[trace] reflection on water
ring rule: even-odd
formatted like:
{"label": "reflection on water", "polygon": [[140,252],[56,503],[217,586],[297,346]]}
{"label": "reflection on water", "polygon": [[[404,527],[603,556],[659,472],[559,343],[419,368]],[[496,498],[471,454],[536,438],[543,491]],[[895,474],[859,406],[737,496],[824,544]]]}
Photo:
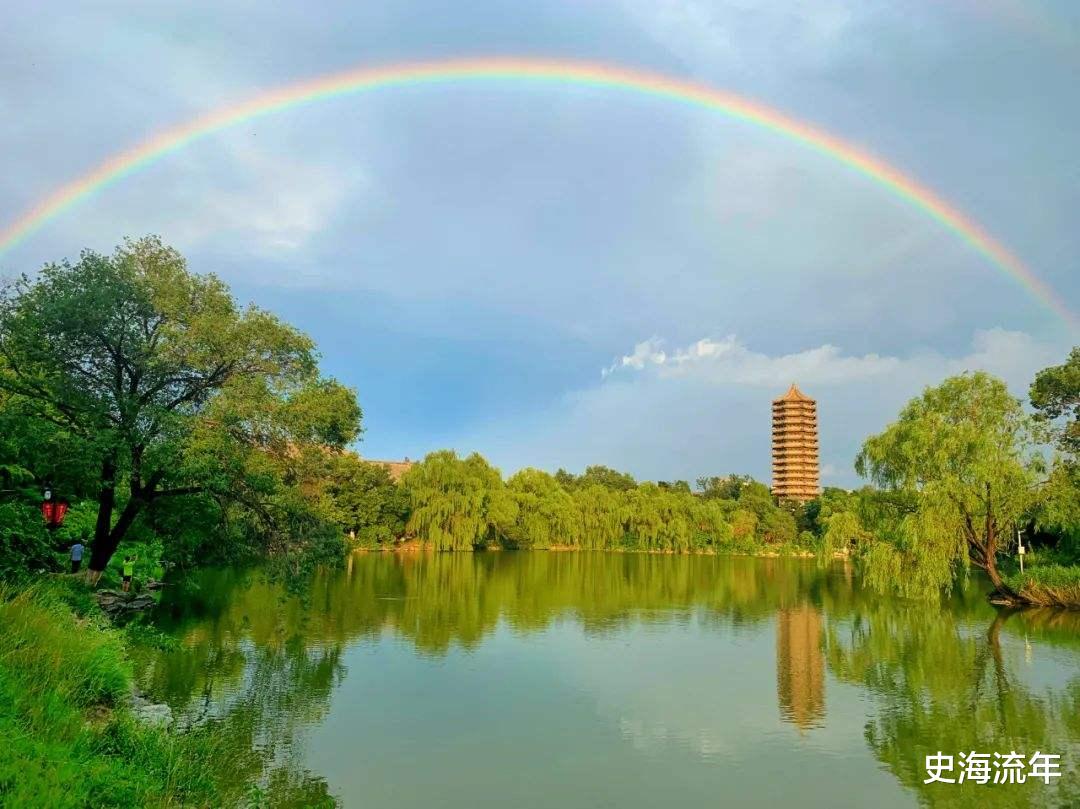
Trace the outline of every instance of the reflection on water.
{"label": "reflection on water", "polygon": [[[1080,615],[1047,611],[1010,615],[993,610],[979,585],[963,588],[944,606],[883,599],[861,589],[849,568],[798,560],[584,553],[515,553],[355,556],[345,569],[320,575],[300,598],[254,571],[212,570],[171,587],[156,619],[180,646],[138,661],[142,686],[189,722],[216,722],[261,755],[262,765],[236,774],[238,797],[256,782],[272,805],[314,805],[333,792],[349,806],[620,805],[837,805],[913,806],[1047,806],[1080,804],[1076,765],[1080,749]],[[1036,751],[1062,754],[1065,774],[1057,785],[923,785],[926,753]]]}
{"label": "reflection on water", "polygon": [[825,714],[825,690],[824,657],[822,651],[822,624],[820,612],[807,602],[795,608],[782,608],[778,611],[776,621],[777,689],[781,716],[803,730],[820,726]]}

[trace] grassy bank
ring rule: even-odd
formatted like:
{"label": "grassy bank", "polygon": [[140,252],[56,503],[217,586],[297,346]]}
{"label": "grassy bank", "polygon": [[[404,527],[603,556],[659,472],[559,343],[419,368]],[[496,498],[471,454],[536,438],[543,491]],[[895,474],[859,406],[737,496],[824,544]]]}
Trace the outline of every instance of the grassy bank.
{"label": "grassy bank", "polygon": [[1024,573],[1017,572],[1005,579],[1007,583],[1026,603],[1037,606],[1062,607],[1073,609],[1080,609],[1080,566],[1056,564],[1046,564],[1028,568]]}
{"label": "grassy bank", "polygon": [[179,735],[137,724],[125,707],[133,684],[126,636],[100,615],[88,591],[68,577],[50,577],[25,589],[0,585],[0,740],[0,804],[6,806],[93,807],[172,806],[223,806],[237,803],[244,796],[227,793],[216,774],[229,770],[231,753],[209,727]]}

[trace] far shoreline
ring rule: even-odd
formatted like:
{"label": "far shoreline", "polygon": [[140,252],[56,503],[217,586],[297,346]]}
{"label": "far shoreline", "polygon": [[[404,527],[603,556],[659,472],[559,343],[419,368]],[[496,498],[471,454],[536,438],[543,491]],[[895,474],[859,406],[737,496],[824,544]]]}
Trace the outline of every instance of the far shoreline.
{"label": "far shoreline", "polygon": [[[409,540],[390,547],[358,547],[351,549],[350,553],[424,554],[453,553],[475,553],[528,552],[543,551],[557,553],[594,552],[630,554],[677,556],[732,556],[754,558],[799,558],[808,559],[819,558],[819,555],[811,551],[799,550],[788,552],[772,550],[764,550],[747,552],[707,548],[686,550],[615,548],[583,548],[566,545],[558,545],[539,548],[508,548],[495,545],[461,550],[439,550],[430,543],[417,540]],[[850,560],[850,554],[846,549],[832,552],[827,558],[834,560]]]}

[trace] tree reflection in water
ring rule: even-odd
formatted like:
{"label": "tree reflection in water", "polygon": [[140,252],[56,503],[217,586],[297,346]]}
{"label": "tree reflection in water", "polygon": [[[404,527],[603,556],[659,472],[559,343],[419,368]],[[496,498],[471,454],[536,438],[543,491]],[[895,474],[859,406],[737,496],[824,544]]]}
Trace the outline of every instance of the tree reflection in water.
{"label": "tree reflection in water", "polygon": [[[882,765],[930,806],[1039,806],[1080,804],[1075,767],[1080,737],[1080,680],[1074,667],[1080,656],[1080,616],[1052,612],[998,613],[986,603],[983,589],[973,584],[959,591],[944,605],[888,600],[859,588],[849,567],[796,560],[591,553],[521,552],[355,556],[346,569],[318,575],[302,598],[253,571],[211,570],[170,589],[157,615],[158,626],[178,638],[179,648],[140,660],[140,679],[147,692],[171,704],[185,723],[220,722],[262,757],[238,777],[278,792],[276,803],[316,804],[326,797],[326,784],[297,764],[299,731],[326,716],[331,696],[344,675],[341,659],[347,646],[388,636],[406,640],[421,654],[439,656],[454,647],[474,650],[501,622],[517,633],[537,632],[559,619],[574,619],[591,635],[609,634],[629,626],[695,620],[719,631],[759,630],[775,620],[777,697],[782,718],[808,734],[825,724],[827,680],[857,685],[869,701],[865,740]],[[1034,751],[1061,753],[1064,773],[1055,789],[1042,785],[924,785],[926,753]],[[1074,666],[1070,681],[1038,687],[1023,678],[1025,636]]]}
{"label": "tree reflection in water", "polygon": [[[1080,682],[1073,660],[1072,680],[1061,687],[1039,689],[1025,683],[1018,668],[1024,656],[1005,652],[1002,635],[1012,630],[1042,632],[1063,619],[1049,612],[1014,615],[982,607],[982,592],[975,593],[977,605],[969,592],[960,594],[947,608],[929,615],[927,605],[866,599],[828,623],[826,644],[829,670],[840,680],[861,685],[872,698],[876,709],[865,730],[866,740],[878,759],[904,784],[916,790],[927,805],[955,807],[1080,806],[1075,761],[1080,748]],[[1062,777],[1050,788],[1040,781],[1017,785],[993,784],[926,784],[925,756],[939,751],[955,756],[961,752],[1004,753],[1015,751],[1029,755],[1037,751],[1062,755]],[[1073,626],[1072,643],[1080,637],[1080,626]]]}

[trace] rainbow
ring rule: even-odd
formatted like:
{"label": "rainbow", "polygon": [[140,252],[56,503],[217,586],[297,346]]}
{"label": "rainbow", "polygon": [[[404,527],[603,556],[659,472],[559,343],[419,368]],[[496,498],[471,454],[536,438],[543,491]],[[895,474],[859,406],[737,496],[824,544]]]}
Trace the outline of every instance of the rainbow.
{"label": "rainbow", "polygon": [[159,160],[213,134],[242,123],[300,105],[308,104],[356,93],[412,85],[489,81],[505,81],[568,84],[633,92],[711,110],[794,141],[840,163],[871,180],[926,214],[1032,293],[1073,328],[1079,327],[1069,308],[1021,260],[974,221],[931,190],[875,156],[820,129],[738,95],[677,78],[605,64],[533,58],[503,57],[407,63],[347,70],[270,90],[239,104],[214,111],[164,131],[108,160],[54,191],[0,231],[0,256],[43,226],[95,194]]}

